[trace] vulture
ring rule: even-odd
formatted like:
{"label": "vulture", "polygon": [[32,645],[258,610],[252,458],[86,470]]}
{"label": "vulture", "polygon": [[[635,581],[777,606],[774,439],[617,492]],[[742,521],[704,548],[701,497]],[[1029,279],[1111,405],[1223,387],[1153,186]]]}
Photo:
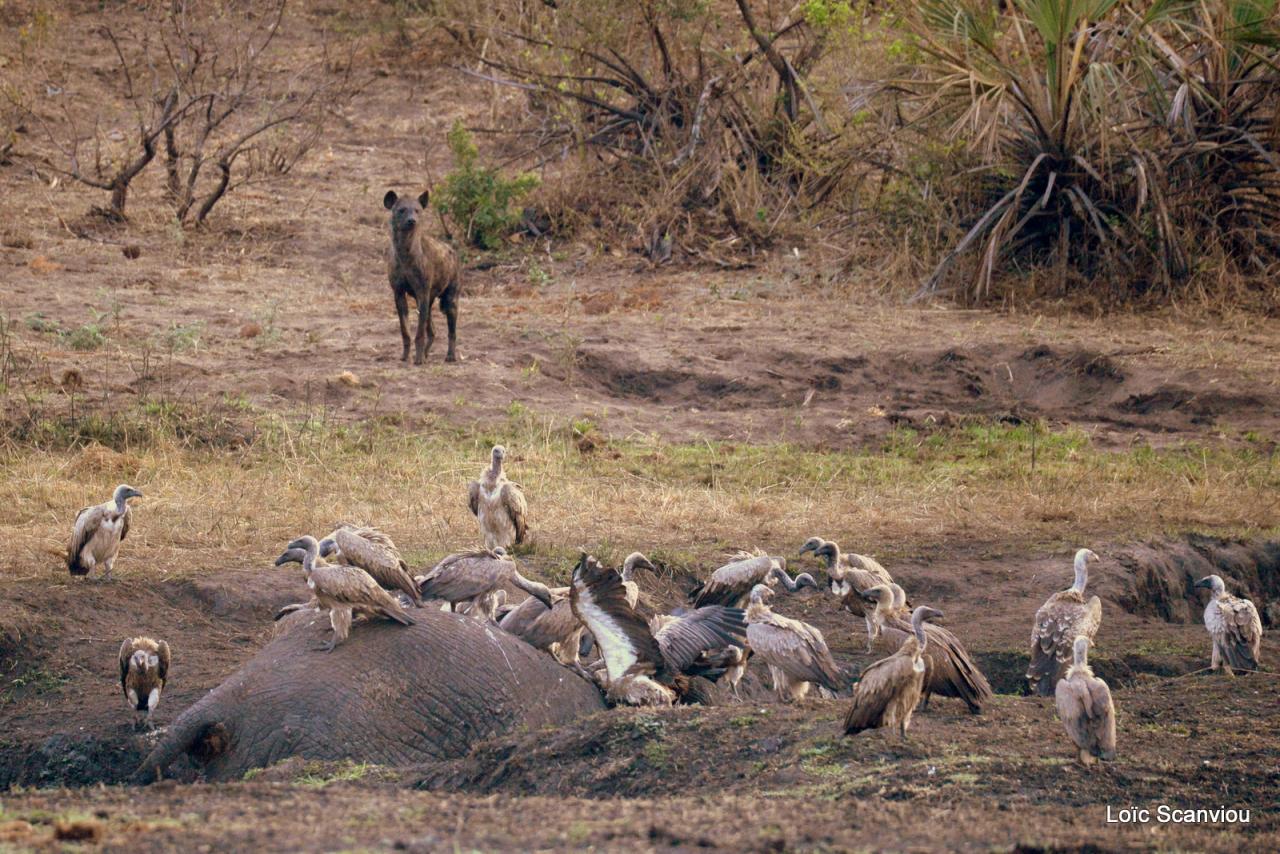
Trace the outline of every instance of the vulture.
{"label": "vulture", "polygon": [[468,486],[469,509],[477,519],[486,549],[502,548],[509,549],[525,541],[527,533],[527,504],[520,485],[508,480],[503,473],[504,447],[498,444],[492,450],[490,467],[483,472],[479,480],[470,482]]}
{"label": "vulture", "polygon": [[1227,675],[1234,675],[1233,671],[1255,671],[1259,669],[1259,656],[1262,633],[1262,625],[1257,609],[1250,600],[1228,594],[1221,576],[1214,574],[1201,579],[1194,586],[1210,588],[1211,598],[1204,611],[1204,622],[1212,641],[1211,670],[1218,670],[1220,666]]}
{"label": "vulture", "polygon": [[690,592],[690,600],[695,607],[717,604],[742,609],[747,603],[755,586],[763,583],[771,586],[780,581],[790,593],[806,586],[817,588],[816,581],[806,572],[793,579],[786,572],[784,559],[771,557],[763,553],[751,554],[739,552],[734,561],[715,570],[706,582],[701,583]]}
{"label": "vulture", "polygon": [[[931,693],[962,699],[972,714],[980,714],[984,703],[992,698],[991,686],[956,636],[942,626],[926,623],[923,628],[929,642],[922,655],[926,668],[923,686],[923,708],[927,708]],[[876,624],[876,637],[883,637],[893,649],[899,649],[914,631],[909,621],[901,616],[901,602],[905,597],[898,586],[879,585],[862,593],[868,603],[874,603],[873,615],[867,618]]]}
{"label": "vulture", "polygon": [[394,596],[381,588],[367,572],[355,566],[315,563],[320,546],[314,537],[305,536],[291,542],[274,564],[278,566],[295,561],[297,549],[303,550],[302,565],[307,578],[307,585],[315,595],[318,609],[328,610],[333,633],[329,643],[319,649],[330,651],[347,638],[354,614],[374,618],[387,618],[407,626],[415,624]]}
{"label": "vulture", "polygon": [[507,613],[499,623],[500,628],[519,637],[530,645],[547,652],[563,664],[572,666],[579,663],[581,638],[586,628],[573,611],[569,600],[570,587],[549,588],[553,605],[549,608],[538,598],[531,596]]}
{"label": "vulture", "polygon": [[425,599],[443,599],[456,612],[464,602],[469,606],[465,609],[474,616],[483,616],[491,620],[495,619],[498,602],[493,594],[507,582],[535,597],[549,609],[553,604],[550,591],[544,584],[525,578],[519,571],[516,563],[502,547],[448,555],[426,574],[417,578],[420,595]]}
{"label": "vulture", "polygon": [[127,503],[130,498],[142,497],[141,492],[126,484],[119,484],[114,491],[112,499],[101,504],[84,508],[77,514],[66,556],[66,564],[71,575],[76,576],[88,575],[100,563],[104,568],[104,578],[109,579],[121,543],[127,535],[130,527],[131,510]]}
{"label": "vulture", "polygon": [[[510,611],[499,623],[500,627],[520,637],[534,647],[548,652],[565,665],[579,665],[585,624],[572,612],[569,587],[550,588],[553,604],[549,609],[538,599],[530,597]],[[626,602],[634,609],[639,603],[639,589],[632,577],[637,568],[642,567],[654,570],[654,566],[642,553],[634,552],[625,559],[620,571]]]}
{"label": "vulture", "polygon": [[1043,696],[1053,696],[1055,683],[1063,677],[1072,660],[1072,644],[1075,637],[1082,635],[1091,640],[1099,628],[1101,617],[1101,601],[1096,595],[1085,601],[1084,593],[1088,577],[1088,563],[1099,559],[1091,550],[1082,548],[1076,552],[1074,561],[1075,581],[1069,589],[1056,593],[1049,597],[1036,613],[1031,640],[1030,664],[1026,676],[1031,692]]}
{"label": "vulture", "polygon": [[753,588],[746,614],[747,624],[747,644],[753,655],[768,666],[774,689],[780,699],[798,701],[807,696],[811,682],[833,693],[848,681],[836,664],[819,629],[806,623],[775,614],[767,603],[774,594],[773,589],[760,583]]}
{"label": "vulture", "polygon": [[396,546],[389,536],[374,527],[357,527],[344,524],[319,543],[319,557],[326,558],[334,554],[337,563],[362,568],[385,590],[404,593],[415,606],[421,607],[422,601],[416,585]]}
{"label": "vulture", "polygon": [[157,706],[166,681],[170,663],[170,648],[164,640],[157,641],[149,637],[141,636],[124,640],[120,648],[119,657],[120,674],[122,690],[129,705],[136,712],[145,712],[145,725],[150,727],[152,714]]}
{"label": "vulture", "polygon": [[913,711],[921,699],[925,677],[926,666],[923,655],[927,647],[928,637],[924,629],[925,621],[942,617],[941,612],[926,606],[918,606],[911,616],[912,632],[893,655],[875,662],[863,671],[853,693],[853,701],[844,719],[844,734],[851,735],[872,728],[896,727],[905,742]]}
{"label": "vulture", "polygon": [[1076,636],[1073,645],[1073,662],[1065,677],[1058,682],[1055,689],[1055,702],[1058,714],[1069,737],[1078,749],[1080,762],[1085,765],[1094,764],[1099,757],[1104,760],[1114,759],[1116,754],[1116,727],[1114,706],[1108,686],[1103,680],[1095,676],[1087,662],[1088,649],[1091,643],[1087,636]]}
{"label": "vulture", "polygon": [[604,664],[604,675],[598,678],[610,702],[642,706],[671,706],[689,689],[687,671],[697,675],[696,664],[704,654],[742,643],[746,629],[742,610],[723,606],[705,607],[662,623],[657,633],[628,602],[620,573],[602,566],[593,556],[583,554],[574,571],[570,594],[571,609],[594,637]]}
{"label": "vulture", "polygon": [[857,592],[881,584],[890,584],[893,580],[889,573],[874,559],[863,555],[842,553],[835,542],[812,536],[801,546],[800,555],[810,552],[817,558],[824,560],[831,592],[835,595],[843,598],[852,593],[860,607],[861,601],[857,596]]}

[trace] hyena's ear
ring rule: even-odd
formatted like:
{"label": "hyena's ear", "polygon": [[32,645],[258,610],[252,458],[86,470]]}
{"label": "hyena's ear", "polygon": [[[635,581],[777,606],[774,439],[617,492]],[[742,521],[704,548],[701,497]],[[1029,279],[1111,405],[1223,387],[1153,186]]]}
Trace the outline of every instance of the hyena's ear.
{"label": "hyena's ear", "polygon": [[385,195],[383,201],[384,208],[389,210],[392,209],[398,200],[397,194],[393,191],[388,191]]}
{"label": "hyena's ear", "polygon": [[429,191],[423,191],[421,195],[417,198],[420,205],[424,208],[426,208],[429,200]]}

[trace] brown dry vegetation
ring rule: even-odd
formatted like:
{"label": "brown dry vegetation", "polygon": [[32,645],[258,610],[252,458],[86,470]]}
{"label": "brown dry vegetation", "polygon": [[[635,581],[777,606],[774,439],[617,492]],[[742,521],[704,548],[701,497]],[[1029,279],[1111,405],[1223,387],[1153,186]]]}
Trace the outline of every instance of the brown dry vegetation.
{"label": "brown dry vegetation", "polygon": [[[0,764],[5,782],[51,786],[123,780],[147,745],[129,730],[112,671],[120,637],[146,629],[174,644],[176,672],[157,717],[164,725],[261,646],[275,608],[304,594],[298,573],[268,568],[283,541],[347,518],[387,528],[416,569],[475,537],[461,487],[501,440],[533,506],[532,574],[561,581],[579,544],[612,558],[641,547],[664,567],[641,581],[654,604],[670,605],[729,548],[759,546],[789,556],[814,533],[880,557],[920,600],[941,606],[1001,693],[989,715],[974,719],[936,701],[908,746],[837,735],[842,700],[782,708],[749,676],[748,704],[654,713],[614,710],[559,733],[516,734],[444,769],[293,765],[232,785],[11,790],[0,813],[0,846],[52,848],[78,833],[130,850],[391,848],[836,850],[950,847],[1276,849],[1276,747],[1274,674],[1229,682],[1200,675],[1209,651],[1186,574],[1213,564],[1250,589],[1273,628],[1280,594],[1275,559],[1280,330],[1269,317],[1175,303],[1154,314],[1099,317],[1011,298],[1002,314],[902,304],[933,260],[876,228],[833,248],[826,234],[792,244],[811,223],[785,216],[745,269],[649,265],[643,229],[595,227],[467,258],[456,367],[437,349],[422,369],[401,366],[393,309],[382,269],[384,190],[436,185],[452,165],[444,140],[455,119],[475,129],[537,114],[526,95],[453,70],[467,55],[424,14],[335,3],[290,9],[278,49],[314,60],[318,44],[351,44],[361,96],[327,118],[327,133],[283,180],[230,193],[200,230],[175,226],[162,168],[142,172],[131,189],[128,224],[88,215],[102,200],[39,165],[51,152],[31,128],[0,137],[0,507]],[[1121,760],[1093,775],[1074,768],[1048,705],[1015,695],[1034,607],[1068,582],[1070,549],[1087,542],[1106,558],[1093,583],[1106,603],[1096,660],[1120,707]],[[21,74],[23,50],[65,50],[68,96],[110,105],[99,5],[0,4],[0,73],[53,119],[59,97]],[[127,479],[145,493],[111,585],[71,582],[60,562],[73,512]],[[1248,828],[1107,829],[1102,809],[1134,800],[1254,807]],[[857,633],[827,595],[781,601],[778,610],[821,626],[842,664],[864,666]],[[476,133],[486,163],[510,153],[504,141]],[[1247,539],[1249,548],[1183,535],[1187,531]],[[855,265],[837,273],[832,261],[854,250]],[[861,74],[883,71],[871,48]]]}

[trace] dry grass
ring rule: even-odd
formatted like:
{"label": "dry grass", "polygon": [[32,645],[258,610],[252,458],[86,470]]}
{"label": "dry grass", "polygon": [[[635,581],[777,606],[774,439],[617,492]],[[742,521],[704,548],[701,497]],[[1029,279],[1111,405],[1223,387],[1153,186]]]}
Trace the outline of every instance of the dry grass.
{"label": "dry grass", "polygon": [[102,500],[117,482],[128,481],[145,492],[119,569],[123,574],[169,575],[227,564],[265,567],[286,541],[302,532],[321,533],[338,520],[362,520],[387,528],[415,566],[475,542],[475,528],[464,503],[464,484],[484,467],[489,443],[500,440],[512,450],[511,472],[525,486],[532,508],[534,540],[531,558],[546,569],[584,545],[615,558],[636,547],[672,562],[713,564],[725,549],[758,545],[787,555],[813,533],[837,538],[850,548],[883,553],[946,542],[1059,543],[1150,535],[1187,529],[1257,533],[1280,524],[1272,497],[1280,482],[1272,459],[1247,447],[1099,450],[1081,433],[1034,432],[1027,427],[975,427],[922,437],[898,432],[883,451],[821,452],[779,445],[673,444],[650,438],[604,442],[584,456],[567,426],[522,411],[503,428],[483,432],[439,426],[414,436],[376,427],[342,428],[262,416],[256,444],[234,451],[188,447],[156,430],[148,443],[119,453],[94,444],[76,453],[12,447],[0,460],[0,501],[11,510],[0,525],[9,556],[2,573],[11,578],[57,572],[68,529],[78,507]]}

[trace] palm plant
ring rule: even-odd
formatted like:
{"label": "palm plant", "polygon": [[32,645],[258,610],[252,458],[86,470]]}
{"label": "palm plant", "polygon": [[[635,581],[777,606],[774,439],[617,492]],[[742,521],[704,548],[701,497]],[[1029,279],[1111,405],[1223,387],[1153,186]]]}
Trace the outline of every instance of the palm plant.
{"label": "palm plant", "polygon": [[1056,263],[1062,287],[1069,269],[1090,278],[1103,271],[1124,274],[1129,282],[1170,284],[1188,275],[1191,255],[1216,242],[1259,258],[1278,249],[1270,227],[1280,216],[1276,162],[1275,0],[1117,2],[1113,0],[1011,0],[1002,11],[989,0],[925,0],[910,25],[926,58],[912,82],[931,108],[951,118],[950,135],[965,141],[985,163],[983,200],[970,226],[916,295],[934,294],[958,257],[978,251],[970,293],[976,299],[988,294],[994,273],[1012,258]]}

